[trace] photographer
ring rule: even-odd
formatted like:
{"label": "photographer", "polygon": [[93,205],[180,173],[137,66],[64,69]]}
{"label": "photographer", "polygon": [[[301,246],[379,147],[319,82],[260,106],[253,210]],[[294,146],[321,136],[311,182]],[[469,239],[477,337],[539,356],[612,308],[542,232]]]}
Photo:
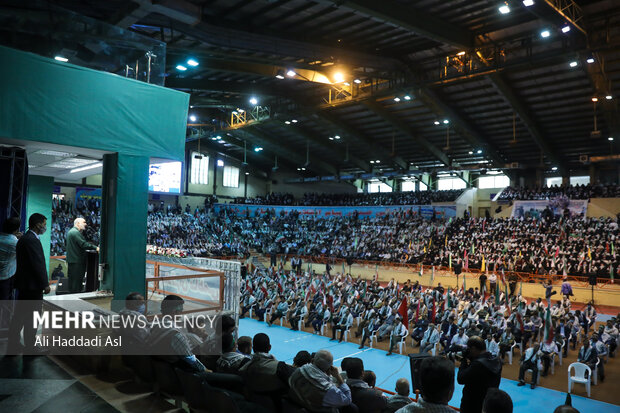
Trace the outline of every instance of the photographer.
{"label": "photographer", "polygon": [[500,383],[502,366],[500,360],[486,351],[485,343],[479,336],[472,336],[467,342],[467,348],[463,353],[457,377],[458,383],[464,385],[463,394],[461,401],[460,410],[463,413],[479,413],[482,409],[483,401],[489,388],[498,388]]}

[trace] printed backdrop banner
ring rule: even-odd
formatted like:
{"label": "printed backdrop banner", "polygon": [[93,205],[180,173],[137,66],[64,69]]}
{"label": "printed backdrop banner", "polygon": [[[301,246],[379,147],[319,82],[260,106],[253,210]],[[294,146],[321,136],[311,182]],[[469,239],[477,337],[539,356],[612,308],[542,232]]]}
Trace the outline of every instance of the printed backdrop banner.
{"label": "printed backdrop banner", "polygon": [[89,201],[87,200],[94,199],[101,200],[102,196],[102,192],[101,188],[97,188],[78,187],[76,190],[76,204],[80,200],[85,201]]}
{"label": "printed backdrop banner", "polygon": [[225,208],[237,214],[248,214],[253,216],[266,214],[270,210],[274,210],[276,215],[280,215],[282,211],[286,214],[296,211],[301,215],[315,216],[325,218],[334,217],[353,216],[357,211],[358,217],[379,217],[405,211],[412,210],[413,214],[422,216],[423,218],[430,219],[435,212],[436,218],[448,218],[456,216],[456,205],[448,205],[434,206],[430,205],[414,206],[363,206],[354,207],[344,206],[340,207],[300,206],[273,206],[242,204],[215,204],[214,207],[216,213]]}
{"label": "printed backdrop banner", "polygon": [[585,218],[588,204],[588,200],[570,200],[570,202],[560,205],[554,200],[533,200],[529,201],[513,201],[512,218],[520,218],[533,217],[538,218],[548,205],[555,215],[562,215],[565,207],[569,209],[572,218],[581,215]]}

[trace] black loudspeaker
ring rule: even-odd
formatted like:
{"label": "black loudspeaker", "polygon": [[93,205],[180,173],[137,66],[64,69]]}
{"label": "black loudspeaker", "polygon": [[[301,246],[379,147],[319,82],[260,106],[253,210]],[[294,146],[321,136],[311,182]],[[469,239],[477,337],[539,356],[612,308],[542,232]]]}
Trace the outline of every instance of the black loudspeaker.
{"label": "black loudspeaker", "polygon": [[410,365],[412,390],[414,395],[416,390],[421,391],[421,386],[420,366],[422,361],[427,358],[432,357],[429,353],[423,353],[421,354],[418,353],[414,354],[409,354]]}
{"label": "black loudspeaker", "polygon": [[59,278],[56,286],[56,290],[55,295],[61,295],[68,294],[69,292],[69,285],[68,278],[64,277],[60,277],[62,278]]}
{"label": "black loudspeaker", "polygon": [[589,285],[594,286],[598,285],[597,284],[597,278],[595,273],[590,273],[588,277],[589,277]]}

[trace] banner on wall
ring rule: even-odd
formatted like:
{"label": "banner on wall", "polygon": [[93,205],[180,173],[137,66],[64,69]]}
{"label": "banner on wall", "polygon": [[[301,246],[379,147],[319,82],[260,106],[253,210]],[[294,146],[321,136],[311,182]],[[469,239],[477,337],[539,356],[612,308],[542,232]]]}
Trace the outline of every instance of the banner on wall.
{"label": "banner on wall", "polygon": [[572,217],[577,217],[581,215],[585,218],[587,212],[588,200],[559,200],[554,199],[550,200],[513,201],[513,208],[511,217],[516,218],[527,218],[529,217],[540,218],[542,212],[548,207],[552,210],[555,215],[562,215],[565,208],[568,208]]}
{"label": "banner on wall", "polygon": [[310,206],[273,206],[242,204],[215,204],[214,207],[216,213],[225,208],[237,214],[248,214],[253,216],[266,214],[270,210],[274,210],[276,215],[287,214],[296,211],[301,215],[313,216],[325,218],[333,217],[354,216],[357,211],[358,217],[379,217],[412,210],[413,215],[419,215],[429,220],[435,214],[436,218],[448,218],[456,216],[456,205],[448,205],[434,206],[430,205],[414,206],[399,205],[397,206],[359,206],[355,207],[351,206],[332,207]]}
{"label": "banner on wall", "polygon": [[93,199],[97,200],[101,200],[102,196],[102,192],[101,188],[94,188],[80,187],[76,187],[76,203],[81,200],[86,201]]}

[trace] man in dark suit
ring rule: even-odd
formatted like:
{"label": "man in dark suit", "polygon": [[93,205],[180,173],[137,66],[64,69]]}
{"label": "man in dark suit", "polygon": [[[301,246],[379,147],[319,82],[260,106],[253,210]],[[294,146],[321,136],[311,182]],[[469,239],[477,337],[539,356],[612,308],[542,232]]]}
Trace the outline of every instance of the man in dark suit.
{"label": "man in dark suit", "polygon": [[379,391],[370,387],[367,383],[362,380],[364,369],[362,360],[358,358],[351,358],[348,362],[346,366],[347,379],[346,383],[350,388],[353,403],[358,407],[360,413],[368,413],[381,412],[387,405],[387,398]]}
{"label": "man in dark suit", "polygon": [[82,291],[82,284],[86,270],[87,262],[86,250],[99,250],[99,248],[87,241],[84,237],[82,233],[85,229],[87,225],[84,218],[76,218],[74,222],[74,227],[69,230],[66,239],[66,255],[68,266],[69,290],[72,293],[78,293]]}
{"label": "man in dark suit", "polygon": [[33,312],[41,310],[43,294],[48,294],[50,290],[45,258],[41,242],[39,238],[47,229],[45,216],[35,212],[29,219],[29,229],[19,240],[16,247],[17,270],[14,276],[18,302],[9,331],[9,343],[8,354],[16,354],[24,349],[19,342],[22,329],[24,330],[24,344],[27,351],[31,353],[41,352],[41,348],[34,348],[36,331],[33,326],[32,317]]}

